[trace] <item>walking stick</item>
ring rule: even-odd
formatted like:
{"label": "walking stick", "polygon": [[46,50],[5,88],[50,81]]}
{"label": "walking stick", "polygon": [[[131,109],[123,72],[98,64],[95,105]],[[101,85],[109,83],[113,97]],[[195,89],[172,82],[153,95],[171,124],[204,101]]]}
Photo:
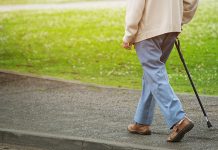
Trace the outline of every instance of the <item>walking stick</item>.
{"label": "walking stick", "polygon": [[199,103],[205,118],[206,119],[208,128],[212,127],[212,125],[209,120],[202,104],[200,98],[193,82],[190,74],[186,64],[183,56],[181,52],[180,43],[179,39],[178,38],[175,42],[175,45],[179,54],[179,55],[184,67],[189,79],[195,94]]}

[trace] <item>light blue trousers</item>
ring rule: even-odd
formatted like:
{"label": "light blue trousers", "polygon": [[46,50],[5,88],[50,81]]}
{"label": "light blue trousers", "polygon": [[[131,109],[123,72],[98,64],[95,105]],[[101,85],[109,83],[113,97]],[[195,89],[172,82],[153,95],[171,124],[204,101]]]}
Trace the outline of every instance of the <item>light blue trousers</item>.
{"label": "light blue trousers", "polygon": [[152,124],[154,110],[156,102],[158,104],[168,126],[170,128],[185,117],[185,112],[184,112],[180,101],[174,92],[169,82],[166,69],[165,64],[173,48],[174,43],[178,34],[179,33],[167,33],[162,35],[161,35],[148,39],[142,41],[135,44],[135,49],[143,69],[144,75],[143,73],[142,86],[143,84],[142,94],[138,104],[134,118],[134,121],[141,124],[150,125]]}

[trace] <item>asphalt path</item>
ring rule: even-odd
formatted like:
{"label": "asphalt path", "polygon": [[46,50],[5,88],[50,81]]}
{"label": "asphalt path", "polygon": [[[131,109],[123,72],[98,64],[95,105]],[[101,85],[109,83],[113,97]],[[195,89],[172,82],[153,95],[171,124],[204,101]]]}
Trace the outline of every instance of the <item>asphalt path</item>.
{"label": "asphalt path", "polygon": [[92,9],[98,9],[115,8],[121,8],[126,6],[126,1],[122,0],[118,0],[116,1],[102,1],[84,2],[64,3],[56,4],[28,4],[10,5],[0,5],[0,13],[2,10],[2,12],[22,10],[59,10],[76,9],[83,9],[87,10]]}
{"label": "asphalt path", "polygon": [[0,150],[46,150],[44,149],[34,147],[26,146],[19,145],[11,144],[0,143]]}
{"label": "asphalt path", "polygon": [[167,143],[166,139],[169,133],[169,130],[166,126],[163,118],[158,108],[156,109],[154,121],[152,127],[153,134],[149,136],[136,135],[128,133],[126,129],[128,124],[131,123],[138,100],[140,96],[140,91],[136,90],[116,88],[92,85],[93,84],[85,84],[73,81],[67,81],[44,77],[34,77],[27,75],[23,75],[1,72],[0,77],[0,129],[16,130],[28,132],[46,133],[63,136],[71,136],[81,138],[88,138],[98,140],[102,140],[114,142],[134,144],[136,145],[158,147],[172,149],[217,149],[218,145],[218,132],[217,128],[218,118],[218,97],[214,96],[201,96],[202,102],[214,127],[210,129],[207,128],[205,119],[202,114],[200,107],[194,95],[184,94],[178,94],[184,106],[184,108],[188,116],[195,122],[195,126],[191,132],[179,143]]}

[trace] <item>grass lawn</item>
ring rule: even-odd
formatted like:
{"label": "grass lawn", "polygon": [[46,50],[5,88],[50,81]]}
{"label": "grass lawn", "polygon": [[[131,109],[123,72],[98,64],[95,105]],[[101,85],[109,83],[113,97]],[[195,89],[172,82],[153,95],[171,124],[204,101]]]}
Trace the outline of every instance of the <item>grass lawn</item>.
{"label": "grass lawn", "polygon": [[[124,17],[125,11],[117,9],[109,9],[105,10],[96,10],[90,11],[86,10],[46,11],[21,11],[0,13],[0,69],[15,70],[19,72],[30,73],[41,75],[45,75],[67,79],[100,84],[139,89],[141,85],[142,70],[134,50],[130,51],[125,50],[120,47],[124,29]],[[217,48],[218,42],[218,17],[213,14],[218,14],[218,0],[206,0],[201,2],[199,9],[195,18],[191,24],[185,27],[181,36],[182,47],[184,56],[197,88],[201,94],[214,95],[218,95],[218,88],[217,84],[218,78],[218,52]],[[193,92],[176,51],[174,49],[168,61],[167,65],[170,81],[176,92]]]}
{"label": "grass lawn", "polygon": [[101,1],[99,0],[0,0],[0,5],[15,4],[40,4],[55,3],[63,3],[72,2],[87,1]]}

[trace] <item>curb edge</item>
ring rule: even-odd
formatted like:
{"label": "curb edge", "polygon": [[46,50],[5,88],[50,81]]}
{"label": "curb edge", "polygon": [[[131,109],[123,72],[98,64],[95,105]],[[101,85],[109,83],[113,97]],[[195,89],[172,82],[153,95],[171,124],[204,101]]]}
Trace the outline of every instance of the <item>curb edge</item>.
{"label": "curb edge", "polygon": [[125,143],[112,142],[110,141],[93,139],[87,138],[68,136],[55,135],[53,134],[40,133],[25,131],[10,129],[4,129],[0,128],[0,135],[1,139],[0,143],[16,144],[26,146],[32,146],[48,150],[94,150],[145,150],[170,150],[165,148],[140,145]]}

